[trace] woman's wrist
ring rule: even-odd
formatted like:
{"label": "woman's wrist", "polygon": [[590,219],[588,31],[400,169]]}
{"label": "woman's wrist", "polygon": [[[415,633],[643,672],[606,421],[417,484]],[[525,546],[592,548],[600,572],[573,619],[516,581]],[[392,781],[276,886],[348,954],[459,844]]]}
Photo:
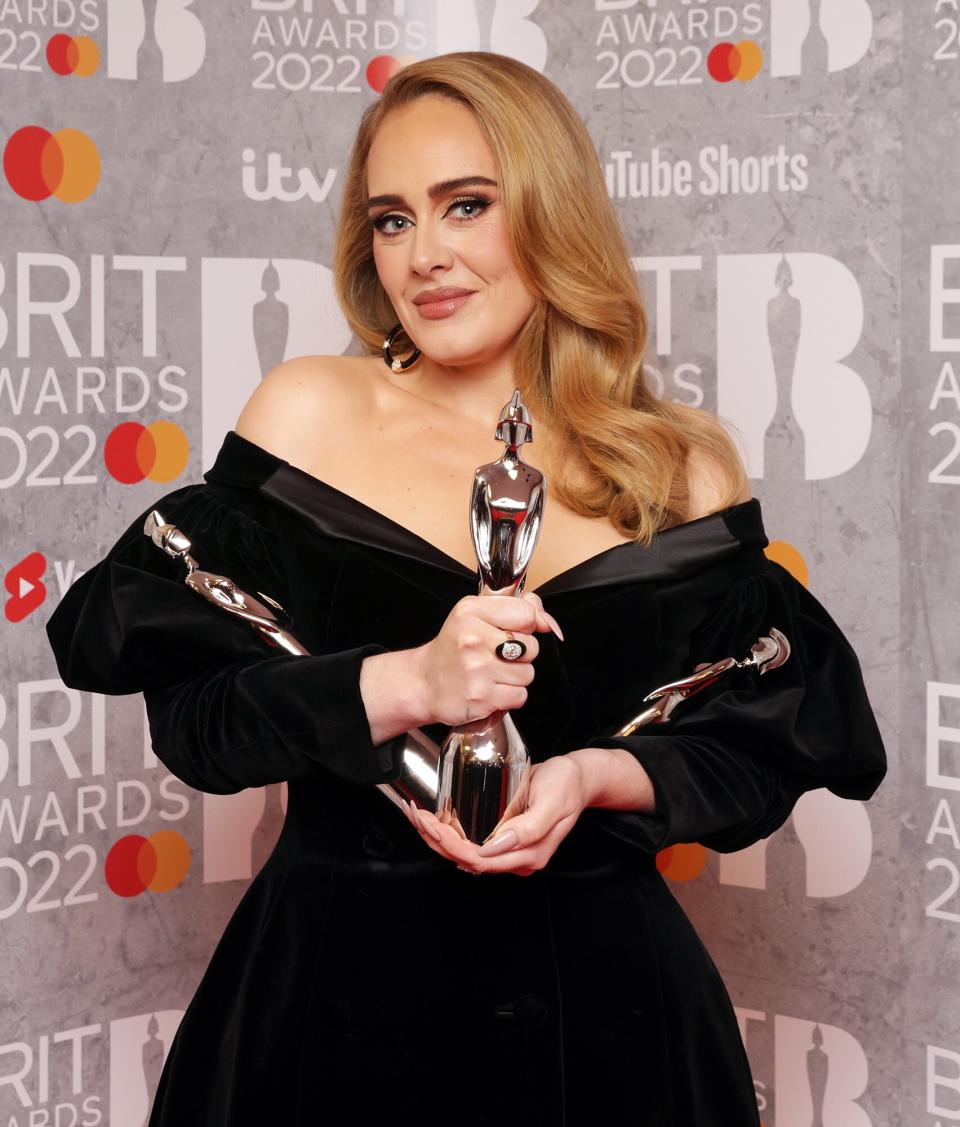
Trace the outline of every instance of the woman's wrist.
{"label": "woman's wrist", "polygon": [[359,688],[370,727],[372,742],[377,746],[402,733],[431,722],[428,700],[420,670],[423,646],[411,649],[375,654],[364,658],[360,668]]}
{"label": "woman's wrist", "polygon": [[623,748],[601,748],[590,747],[576,749],[566,754],[581,767],[586,806],[653,813],[655,809],[655,797],[652,782],[647,772],[634,756]]}

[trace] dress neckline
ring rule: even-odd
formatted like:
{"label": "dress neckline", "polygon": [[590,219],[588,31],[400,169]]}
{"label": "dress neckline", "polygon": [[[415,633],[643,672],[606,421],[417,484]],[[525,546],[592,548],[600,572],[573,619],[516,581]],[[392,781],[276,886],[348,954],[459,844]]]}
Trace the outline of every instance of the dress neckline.
{"label": "dress neckline", "polygon": [[[338,522],[308,499],[308,491],[320,491],[342,511],[349,509],[362,518],[368,532],[379,528],[385,535],[364,539],[373,546],[438,566],[476,584],[479,570],[469,567],[416,532],[376,508],[231,430],[227,435],[214,467],[204,476],[211,480],[227,479],[230,475],[217,472],[233,461],[232,455],[254,457],[267,471],[259,488],[329,534],[349,538],[353,531],[338,531]],[[751,498],[727,508],[656,532],[649,547],[636,540],[612,545],[559,572],[534,588],[524,588],[542,596],[573,588],[622,580],[638,569],[629,567],[636,554],[645,565],[640,571],[649,570],[650,563],[661,562],[664,546],[676,544],[678,549],[712,546],[728,550],[741,546],[742,536],[730,529],[745,518],[746,526],[758,526],[761,543],[765,544],[758,498]],[[672,572],[674,560],[663,560]],[[617,566],[628,561],[626,568]]]}
{"label": "dress neckline", "polygon": [[[480,578],[477,567],[470,568],[457,558],[451,555],[405,525],[351,494],[345,492],[305,470],[287,463],[291,471],[304,476],[317,486],[337,497],[340,502],[354,506],[363,511],[373,519],[388,525],[397,533],[443,557],[452,569],[476,581]],[[627,541],[609,547],[561,571],[535,588],[524,588],[536,593],[541,589],[618,549],[639,547],[639,541]]]}

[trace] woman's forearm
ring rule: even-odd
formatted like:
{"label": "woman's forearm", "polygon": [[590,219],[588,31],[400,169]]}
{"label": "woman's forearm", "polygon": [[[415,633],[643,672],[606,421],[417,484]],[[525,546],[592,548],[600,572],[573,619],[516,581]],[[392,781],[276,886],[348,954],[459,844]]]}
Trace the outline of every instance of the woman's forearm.
{"label": "woman's forearm", "polygon": [[410,649],[367,656],[361,664],[359,686],[374,745],[379,745],[402,733],[429,723],[430,719],[424,698],[423,679],[420,674],[420,647]]}
{"label": "woman's forearm", "polygon": [[[365,658],[361,666],[360,687],[374,745],[384,743],[399,734],[430,722],[420,669],[420,647],[412,649],[378,654]],[[653,812],[655,807],[653,787],[647,772],[628,751],[618,748],[581,748],[567,753],[580,765],[587,795],[586,805],[614,809]]]}
{"label": "woman's forearm", "polygon": [[587,798],[586,806],[591,806],[623,810],[636,810],[651,814],[655,809],[655,798],[651,780],[642,765],[626,750],[619,748],[580,748],[567,753],[581,766]]}

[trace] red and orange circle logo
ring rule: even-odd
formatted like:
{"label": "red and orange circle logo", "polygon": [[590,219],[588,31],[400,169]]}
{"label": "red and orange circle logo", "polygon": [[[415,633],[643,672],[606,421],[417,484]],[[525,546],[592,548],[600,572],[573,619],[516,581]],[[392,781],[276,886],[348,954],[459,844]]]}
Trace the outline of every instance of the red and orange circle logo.
{"label": "red and orange circle logo", "polygon": [[735,79],[742,82],[750,81],[759,74],[763,61],[763,52],[755,41],[744,40],[737,43],[723,42],[716,44],[711,50],[707,59],[707,69],[714,81],[725,83]]}
{"label": "red and orange circle logo", "polygon": [[407,55],[396,57],[385,55],[380,55],[372,59],[366,67],[365,76],[369,86],[378,93],[382,92],[390,78],[401,69],[416,60],[415,56]]}
{"label": "red and orange circle logo", "polygon": [[88,36],[72,36],[60,33],[51,37],[46,47],[46,59],[52,71],[61,76],[73,75],[79,77],[89,77],[98,70],[100,62],[100,54],[96,42]]}
{"label": "red and orange circle logo", "polygon": [[167,892],[179,886],[188,872],[190,860],[190,849],[182,835],[172,830],[160,830],[147,837],[133,833],[120,839],[110,849],[105,862],[105,876],[107,884],[116,895],[123,897],[133,897],[147,890],[154,892]]}
{"label": "red and orange circle logo", "polygon": [[29,125],[17,130],[9,139],[4,150],[3,161],[4,173],[12,190],[23,199],[36,202],[53,196],[65,203],[78,203],[91,195],[99,182],[101,168],[98,150],[91,139],[79,130],[66,128],[52,133],[40,126]]}
{"label": "red and orange circle logo", "polygon": [[146,478],[154,482],[165,483],[177,477],[185,470],[189,456],[189,447],[185,433],[178,425],[168,420],[158,420],[146,426],[132,421],[119,424],[108,435],[104,448],[104,459],[107,470],[115,480],[128,484],[139,483]]}

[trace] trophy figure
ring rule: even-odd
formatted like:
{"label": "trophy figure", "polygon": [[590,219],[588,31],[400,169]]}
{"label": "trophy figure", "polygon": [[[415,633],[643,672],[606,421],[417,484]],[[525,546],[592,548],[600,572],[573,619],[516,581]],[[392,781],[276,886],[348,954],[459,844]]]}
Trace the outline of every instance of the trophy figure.
{"label": "trophy figure", "polygon": [[[229,577],[202,570],[191,553],[193,543],[181,529],[167,522],[160,511],[152,510],[145,520],[143,532],[160,549],[186,566],[185,585],[208,603],[246,622],[258,632],[270,646],[292,655],[305,656],[310,653],[289,630],[290,617],[277,601],[259,590],[256,597],[242,589]],[[439,746],[421,729],[413,729],[405,733],[400,776],[392,783],[377,784],[379,790],[399,808],[405,799],[433,812],[436,804]]]}
{"label": "trophy figure", "polygon": [[[530,756],[508,712],[500,711],[451,729],[441,747],[418,727],[404,733],[400,775],[391,782],[376,786],[396,806],[410,800],[452,826],[466,839],[482,844],[502,822],[525,808],[530,776]],[[506,444],[502,458],[476,469],[470,505],[471,532],[479,567],[479,594],[520,594],[540,529],[547,485],[542,473],[522,460],[519,447],[533,439],[529,412],[518,389],[502,411],[495,436]],[[143,531],[155,546],[187,568],[183,583],[208,604],[243,621],[259,633],[270,647],[298,657],[310,653],[290,631],[290,617],[278,602],[259,590],[255,596],[240,588],[230,577],[201,569],[192,553],[193,545],[187,534],[154,509],[145,519]],[[614,733],[626,737],[645,725],[666,723],[677,706],[738,669],[752,668],[759,676],[778,668],[790,657],[790,641],[774,626],[757,638],[744,659],[729,657],[698,665],[690,676],[657,687],[642,698],[649,706]],[[520,644],[509,640],[499,646],[505,655]]]}
{"label": "trophy figure", "polygon": [[[526,573],[541,527],[546,488],[544,474],[523,461],[520,446],[533,440],[531,416],[518,388],[501,412],[495,436],[506,445],[500,459],[476,469],[470,505],[470,528],[479,567],[479,594],[519,595],[523,588]],[[500,710],[488,716],[451,728],[441,747],[436,812],[438,819],[455,827],[465,839],[481,844],[502,820],[508,808],[520,805],[529,774],[530,756],[508,712]]]}

